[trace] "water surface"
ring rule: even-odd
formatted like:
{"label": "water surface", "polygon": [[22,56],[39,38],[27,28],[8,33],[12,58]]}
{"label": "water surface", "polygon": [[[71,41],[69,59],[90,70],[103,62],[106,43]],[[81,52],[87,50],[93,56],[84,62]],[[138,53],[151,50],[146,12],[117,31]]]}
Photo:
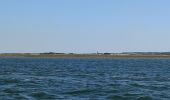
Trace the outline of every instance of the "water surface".
{"label": "water surface", "polygon": [[62,100],[122,100],[170,100],[170,59],[153,59],[149,58],[145,59],[134,58],[108,59],[92,59],[82,58],[84,59],[76,58],[0,58],[0,100]]}

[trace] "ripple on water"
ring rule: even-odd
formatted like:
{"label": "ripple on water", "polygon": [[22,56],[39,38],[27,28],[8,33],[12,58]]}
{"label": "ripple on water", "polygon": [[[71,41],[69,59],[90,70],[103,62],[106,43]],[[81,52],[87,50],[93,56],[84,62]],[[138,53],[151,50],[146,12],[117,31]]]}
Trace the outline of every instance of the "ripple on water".
{"label": "ripple on water", "polygon": [[114,100],[127,100],[129,99],[119,95],[111,95],[113,96],[108,96],[107,99]]}
{"label": "ripple on water", "polygon": [[168,85],[164,84],[157,84],[153,83],[155,84],[142,82],[141,83],[139,82],[136,82],[129,84],[134,87],[140,88],[143,89],[141,88],[146,89],[157,91],[164,91],[169,89]]}
{"label": "ripple on water", "polygon": [[8,89],[4,89],[3,92],[5,93],[12,94],[16,94],[22,92],[18,90],[13,88],[6,88]]}
{"label": "ripple on water", "polygon": [[32,92],[30,96],[35,98],[38,99],[48,99],[46,100],[51,99],[55,99],[55,95],[47,93],[48,92],[34,92],[33,94]]}
{"label": "ripple on water", "polygon": [[137,98],[137,100],[153,100],[153,98],[149,96],[144,96]]}
{"label": "ripple on water", "polygon": [[15,78],[5,78],[7,79],[4,78],[0,80],[0,82],[6,84],[10,84],[14,83],[15,84],[20,82],[21,81]]}
{"label": "ripple on water", "polygon": [[74,96],[81,95],[85,95],[96,92],[98,90],[92,89],[78,89],[80,90],[75,90],[63,93],[69,95],[76,95]]}
{"label": "ripple on water", "polygon": [[133,93],[125,93],[124,96],[131,97],[136,97],[140,95],[141,94]]}

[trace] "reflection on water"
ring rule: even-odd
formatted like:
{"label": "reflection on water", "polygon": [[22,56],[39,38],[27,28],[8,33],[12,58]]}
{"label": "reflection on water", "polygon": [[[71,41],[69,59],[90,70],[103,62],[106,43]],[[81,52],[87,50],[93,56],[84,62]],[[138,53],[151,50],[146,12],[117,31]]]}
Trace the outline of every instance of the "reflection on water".
{"label": "reflection on water", "polygon": [[69,99],[78,100],[96,99],[98,100],[102,99],[119,100],[170,100],[170,59],[108,59],[96,59],[60,58],[0,58],[0,100],[39,100],[43,99],[48,100],[52,100],[61,99],[65,100]]}

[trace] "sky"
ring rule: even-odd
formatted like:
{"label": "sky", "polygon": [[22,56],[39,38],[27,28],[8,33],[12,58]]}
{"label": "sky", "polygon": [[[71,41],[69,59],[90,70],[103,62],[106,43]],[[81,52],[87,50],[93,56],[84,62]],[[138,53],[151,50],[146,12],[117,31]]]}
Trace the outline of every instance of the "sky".
{"label": "sky", "polygon": [[4,53],[35,52],[45,52],[84,53],[107,52],[166,52],[170,51],[170,5],[170,0],[0,0],[0,53]]}

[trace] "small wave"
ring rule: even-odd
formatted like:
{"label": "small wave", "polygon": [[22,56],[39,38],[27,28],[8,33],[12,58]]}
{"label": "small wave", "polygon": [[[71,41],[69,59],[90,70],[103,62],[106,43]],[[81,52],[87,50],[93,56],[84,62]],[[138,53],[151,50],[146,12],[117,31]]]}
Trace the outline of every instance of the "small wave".
{"label": "small wave", "polygon": [[122,96],[116,95],[111,95],[113,96],[108,96],[107,99],[116,100],[126,100],[129,99]]}
{"label": "small wave", "polygon": [[136,96],[135,97],[140,95],[141,94],[133,93],[125,93],[124,96],[132,97]]}
{"label": "small wave", "polygon": [[20,91],[14,88],[6,88],[8,89],[4,89],[3,92],[6,93],[10,94],[14,94],[22,92],[23,91]]}
{"label": "small wave", "polygon": [[32,93],[31,96],[38,99],[48,99],[46,100],[51,99],[55,99],[55,95],[49,94],[45,92],[34,92],[36,93]]}
{"label": "small wave", "polygon": [[64,94],[75,95],[79,95],[92,93],[93,92],[97,90],[87,89],[80,89],[82,90],[77,90],[69,92],[65,92]]}
{"label": "small wave", "polygon": [[143,81],[146,80],[144,81],[150,80],[152,79],[142,76],[112,76],[112,79],[115,80],[131,80],[135,81],[133,80],[138,81]]}
{"label": "small wave", "polygon": [[138,83],[133,83],[129,85],[136,87],[142,87],[140,88],[144,87],[148,87],[144,84]]}
{"label": "small wave", "polygon": [[7,84],[11,83],[9,84],[14,83],[15,83],[15,84],[20,82],[20,80],[13,78],[8,78],[6,79],[1,79],[1,82]]}
{"label": "small wave", "polygon": [[135,100],[153,100],[153,98],[149,96],[142,96],[144,97],[140,97]]}

